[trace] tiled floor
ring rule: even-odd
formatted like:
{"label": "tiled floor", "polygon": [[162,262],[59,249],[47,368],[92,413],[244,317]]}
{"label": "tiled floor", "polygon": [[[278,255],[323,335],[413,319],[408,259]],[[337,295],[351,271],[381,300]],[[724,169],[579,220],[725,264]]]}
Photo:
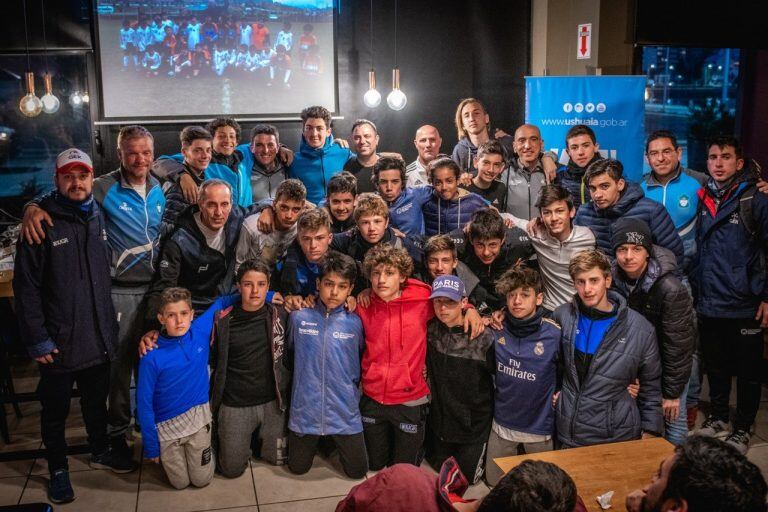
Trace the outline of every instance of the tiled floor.
{"label": "tiled floor", "polygon": [[[301,476],[291,475],[285,467],[274,467],[259,461],[251,461],[250,466],[241,477],[229,480],[217,475],[207,488],[175,491],[166,483],[161,468],[151,463],[144,463],[139,471],[126,475],[117,475],[105,470],[93,470],[88,467],[88,455],[70,456],[71,479],[77,496],[76,502],[55,508],[63,510],[125,512],[188,512],[218,510],[230,512],[311,512],[333,511],[339,501],[358,481],[342,477],[338,460],[316,458],[314,466],[308,474]],[[46,501],[47,467],[44,459],[0,463],[0,506],[13,504]],[[39,405],[31,403],[23,406],[24,417],[18,421],[7,406],[13,443],[5,446],[0,440],[0,452],[34,449],[41,447],[39,432]],[[768,389],[764,389],[755,435],[748,455],[768,478]],[[73,400],[67,431],[68,440],[74,445],[86,442],[77,400]],[[15,380],[19,392],[34,390],[35,376],[25,372]],[[469,489],[467,497],[481,497],[489,490],[483,483]],[[138,455],[141,441],[137,436],[135,450]]]}

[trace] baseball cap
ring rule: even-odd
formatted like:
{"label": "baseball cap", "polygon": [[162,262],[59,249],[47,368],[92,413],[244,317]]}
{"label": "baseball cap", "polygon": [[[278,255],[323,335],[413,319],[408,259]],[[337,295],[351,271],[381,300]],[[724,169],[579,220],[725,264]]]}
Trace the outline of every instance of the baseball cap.
{"label": "baseball cap", "polygon": [[442,275],[434,280],[432,286],[432,292],[429,298],[445,297],[457,302],[461,301],[462,298],[466,296],[465,286],[461,279],[453,275]]}
{"label": "baseball cap", "polygon": [[60,153],[56,159],[56,174],[60,174],[69,172],[76,168],[83,168],[92,173],[93,171],[92,160],[86,153],[76,148],[70,148]]}

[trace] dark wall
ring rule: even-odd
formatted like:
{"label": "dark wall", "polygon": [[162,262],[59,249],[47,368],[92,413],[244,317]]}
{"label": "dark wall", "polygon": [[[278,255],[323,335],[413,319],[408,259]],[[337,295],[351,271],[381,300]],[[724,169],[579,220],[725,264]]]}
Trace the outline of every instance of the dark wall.
{"label": "dark wall", "polygon": [[[397,63],[401,70],[401,89],[407,94],[408,104],[403,111],[395,112],[386,107],[385,98],[391,88],[391,71],[395,63],[395,0],[374,0],[374,62],[382,103],[377,109],[367,109],[362,102],[362,95],[367,89],[368,71],[370,67],[370,0],[340,0],[337,33],[339,113],[345,119],[334,122],[336,136],[347,137],[354,119],[364,117],[373,120],[379,127],[382,150],[400,151],[409,162],[417,156],[412,143],[415,131],[420,125],[429,123],[437,126],[443,138],[443,152],[450,152],[457,140],[453,121],[455,107],[462,97],[475,96],[485,101],[489,109],[493,126],[509,130],[522,123],[524,115],[524,76],[528,71],[528,56],[530,52],[530,0],[490,0],[482,2],[467,0],[399,0],[397,17]],[[90,47],[90,0],[45,0],[48,20],[54,12],[61,18],[62,24],[48,23],[49,48]],[[115,142],[119,127],[95,127],[101,144],[96,145],[95,163],[103,172],[117,166]],[[179,146],[177,134],[184,125],[148,125],[156,137],[156,154],[177,152]],[[13,7],[19,11],[0,20],[1,33],[13,33],[12,37],[0,38],[0,49],[23,48],[23,30],[19,33],[21,7]],[[299,147],[300,123],[276,123],[280,130],[282,141],[292,147]],[[26,0],[31,27],[40,8],[39,0]],[[92,97],[96,99],[95,87],[91,84]],[[246,133],[253,123],[245,123]]]}

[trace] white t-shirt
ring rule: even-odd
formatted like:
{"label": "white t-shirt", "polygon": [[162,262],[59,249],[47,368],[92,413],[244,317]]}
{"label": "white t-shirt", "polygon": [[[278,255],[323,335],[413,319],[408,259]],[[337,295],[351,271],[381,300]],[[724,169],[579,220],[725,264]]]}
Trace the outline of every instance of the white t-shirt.
{"label": "white t-shirt", "polygon": [[224,254],[226,241],[224,229],[223,227],[218,230],[213,230],[204,225],[201,220],[200,212],[194,213],[194,219],[197,225],[200,229],[209,247],[220,252],[220,253]]}

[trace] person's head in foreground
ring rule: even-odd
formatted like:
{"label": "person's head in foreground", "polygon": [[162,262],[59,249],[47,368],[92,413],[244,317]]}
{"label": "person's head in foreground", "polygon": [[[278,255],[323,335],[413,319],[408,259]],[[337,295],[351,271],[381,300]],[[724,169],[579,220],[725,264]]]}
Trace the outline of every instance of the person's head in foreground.
{"label": "person's head in foreground", "polygon": [[457,251],[454,243],[450,236],[446,234],[432,236],[425,242],[423,250],[426,263],[426,268],[429,274],[429,279],[435,279],[441,276],[452,274],[458,265]]}
{"label": "person's head in foreground", "polygon": [[506,299],[507,312],[514,318],[518,320],[524,320],[532,317],[543,301],[543,284],[539,272],[520,263],[506,271],[497,282],[495,291]]}
{"label": "person's head in foreground", "polygon": [[225,226],[232,209],[232,190],[230,185],[225,181],[218,179],[210,179],[203,182],[200,187],[198,197],[198,204],[200,211],[200,217],[201,223],[211,230],[217,231]]}
{"label": "person's head in foreground", "polygon": [[351,217],[354,209],[354,205],[357,194],[357,180],[354,175],[346,171],[344,171],[339,174],[331,178],[328,183],[326,198],[328,209],[334,219],[341,222],[346,221]]}
{"label": "person's head in foreground", "polygon": [[476,211],[472,214],[469,226],[469,238],[475,255],[483,264],[488,265],[492,264],[499,256],[504,245],[506,230],[503,219],[497,210],[489,208],[483,208]]}
{"label": "person's head in foreground", "polygon": [[358,202],[353,213],[353,217],[359,232],[363,239],[370,244],[378,244],[386,234],[389,223],[389,210],[383,199],[377,195],[367,193],[359,195]]}
{"label": "person's head in foreground", "polygon": [[569,273],[572,279],[579,298],[585,306],[607,312],[613,310],[608,298],[608,291],[612,281],[610,264],[606,256],[596,250],[587,250],[574,255],[569,264]]}
{"label": "person's head in foreground", "polygon": [[435,315],[440,321],[448,327],[462,326],[464,322],[463,314],[464,308],[467,304],[467,295],[464,283],[459,277],[448,274],[437,277],[432,284],[432,292],[429,298],[432,299]]}
{"label": "person's head in foreground", "polygon": [[306,189],[301,181],[294,179],[287,179],[277,187],[273,204],[273,208],[275,212],[275,226],[278,231],[284,231],[293,227],[296,223],[305,206],[306,194]]}
{"label": "person's head in foreground", "polygon": [[320,267],[320,276],[317,280],[317,288],[320,301],[330,310],[344,305],[346,301],[353,289],[357,276],[357,267],[355,261],[350,257],[336,251],[328,251]]}
{"label": "person's head in foreground", "polygon": [[662,462],[648,485],[629,494],[626,505],[629,512],[659,512],[663,511],[686,512],[765,512],[767,486],[759,468],[733,447],[716,438],[701,436],[692,436],[671,455]]}
{"label": "person's head in foreground", "polygon": [[394,300],[401,296],[403,287],[413,271],[413,261],[405,249],[394,247],[388,244],[380,244],[369,250],[365,256],[363,264],[364,275],[369,279],[373,293],[385,302]]}
{"label": "person's head in foreground", "polygon": [[731,183],[732,178],[740,171],[744,168],[744,163],[743,150],[739,140],[731,136],[720,136],[711,140],[708,146],[707,167],[708,171],[719,187],[723,187]]}
{"label": "person's head in foreground", "polygon": [[157,316],[158,321],[162,326],[167,336],[172,337],[184,336],[190,328],[194,316],[194,312],[191,301],[191,293],[187,289],[179,287],[172,287],[164,289],[161,295],[160,306]]}
{"label": "person's head in foreground", "polygon": [[321,208],[317,208],[304,212],[299,218],[297,224],[297,237],[298,243],[307,261],[313,264],[319,264],[327,252],[333,237],[331,230],[331,221],[327,212]]}
{"label": "person's head in foreground", "polygon": [[85,153],[75,148],[71,148],[60,153],[57,157],[56,162],[55,181],[58,193],[69,200],[75,202],[80,203],[88,200],[92,193],[93,181],[93,169],[90,157]]}

